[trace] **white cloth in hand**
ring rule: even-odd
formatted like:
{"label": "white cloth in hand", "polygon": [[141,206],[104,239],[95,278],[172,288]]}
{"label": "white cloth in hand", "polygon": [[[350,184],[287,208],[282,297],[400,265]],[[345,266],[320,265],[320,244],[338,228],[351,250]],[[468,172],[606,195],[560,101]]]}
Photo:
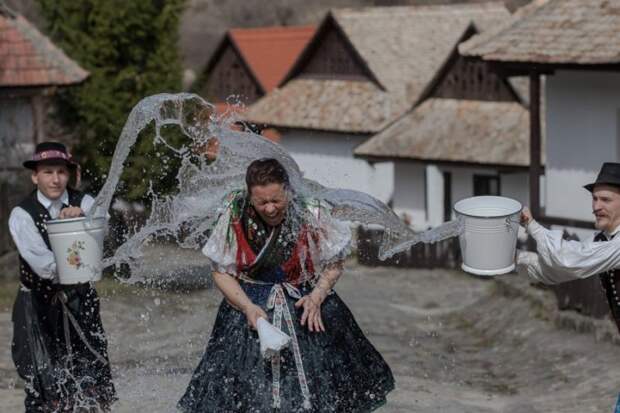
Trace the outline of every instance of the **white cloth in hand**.
{"label": "white cloth in hand", "polygon": [[267,359],[270,359],[281,350],[287,347],[291,340],[289,336],[263,318],[262,317],[257,319],[257,327],[260,343],[260,350],[263,357]]}

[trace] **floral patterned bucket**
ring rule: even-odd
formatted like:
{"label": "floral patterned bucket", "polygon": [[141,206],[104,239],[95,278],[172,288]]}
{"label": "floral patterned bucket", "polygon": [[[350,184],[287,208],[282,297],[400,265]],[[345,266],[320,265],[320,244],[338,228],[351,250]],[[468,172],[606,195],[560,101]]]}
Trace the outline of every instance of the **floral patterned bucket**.
{"label": "floral patterned bucket", "polygon": [[102,268],[101,264],[103,249],[103,242],[106,222],[106,218],[94,218],[89,220],[83,216],[78,218],[52,220],[46,222],[50,242],[56,261],[60,284],[75,284],[101,280]]}

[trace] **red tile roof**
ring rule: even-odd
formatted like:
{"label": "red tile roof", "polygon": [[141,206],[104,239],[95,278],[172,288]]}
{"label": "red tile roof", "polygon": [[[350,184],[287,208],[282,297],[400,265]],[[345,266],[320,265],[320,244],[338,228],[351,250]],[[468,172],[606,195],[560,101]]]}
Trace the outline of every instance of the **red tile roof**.
{"label": "red tile roof", "polygon": [[21,16],[0,7],[0,87],[47,86],[55,85],[62,86],[79,83],[86,79],[88,72],[81,68],[77,63],[70,59],[46,37],[37,30],[34,26]]}
{"label": "red tile roof", "polygon": [[216,111],[218,116],[225,116],[244,113],[246,109],[245,107],[246,106],[219,102],[221,103],[214,103]]}
{"label": "red tile roof", "polygon": [[299,26],[297,27],[275,27],[244,29],[231,29],[228,34],[230,39],[235,45],[258,81],[266,92],[273,90],[285,76],[315,32],[315,26]]}

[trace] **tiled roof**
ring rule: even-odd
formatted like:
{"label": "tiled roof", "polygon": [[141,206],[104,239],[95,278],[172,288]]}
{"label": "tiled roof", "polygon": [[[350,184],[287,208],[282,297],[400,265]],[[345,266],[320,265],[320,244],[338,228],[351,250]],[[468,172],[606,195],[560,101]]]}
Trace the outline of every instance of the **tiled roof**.
{"label": "tiled roof", "polygon": [[88,73],[75,62],[68,57],[46,37],[39,32],[34,26],[21,16],[0,8],[0,87],[47,86],[55,85],[62,86],[79,83],[86,79]]}
{"label": "tiled roof", "polygon": [[525,167],[529,165],[529,113],[521,104],[514,102],[492,102],[433,98],[425,101],[415,109],[383,131],[357,147],[354,152],[356,156],[443,162],[452,162]]}
{"label": "tiled roof", "polygon": [[311,38],[315,31],[315,26],[301,26],[297,27],[275,27],[244,29],[230,29],[229,38],[234,43],[263,89],[268,92],[275,88],[294,63],[303,49]]}
{"label": "tiled roof", "polygon": [[463,55],[480,56],[485,60],[540,63],[569,64],[612,64],[620,62],[620,0],[537,0],[518,11],[512,19],[493,30],[485,32],[462,44],[460,50]]}
{"label": "tiled roof", "polygon": [[424,92],[425,88],[448,57],[471,24],[481,30],[509,18],[509,13],[502,3],[484,3],[480,4],[461,4],[446,6],[418,6],[384,7],[333,10],[327,18],[333,18],[379,83],[379,88],[373,82],[315,79],[291,80],[276,92],[269,94],[250,107],[247,116],[250,121],[267,124],[303,128],[349,132],[377,132],[413,106]]}
{"label": "tiled roof", "polygon": [[224,116],[239,115],[246,111],[246,107],[242,105],[233,104],[224,102],[214,104],[217,116]]}

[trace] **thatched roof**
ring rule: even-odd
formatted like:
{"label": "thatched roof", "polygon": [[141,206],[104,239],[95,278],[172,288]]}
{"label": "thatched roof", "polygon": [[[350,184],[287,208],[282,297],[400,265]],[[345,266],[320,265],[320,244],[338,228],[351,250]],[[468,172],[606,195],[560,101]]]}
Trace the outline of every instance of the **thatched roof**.
{"label": "thatched roof", "polygon": [[518,11],[512,19],[496,28],[476,36],[461,45],[459,49],[463,55],[481,57],[485,60],[496,61],[556,64],[620,64],[620,0],[537,0]]}
{"label": "thatched roof", "polygon": [[525,167],[529,166],[529,112],[518,102],[495,102],[433,98],[427,100],[389,127],[362,144],[354,151],[355,155],[367,158],[402,159],[441,162],[470,163],[483,165]]}
{"label": "thatched roof", "polygon": [[315,129],[357,133],[372,133],[385,127],[393,119],[410,106],[403,99],[399,100],[383,91],[372,82],[333,80],[294,79],[281,89],[277,89],[250,107],[245,117],[253,122],[291,128]]}
{"label": "thatched roof", "polygon": [[509,18],[510,14],[502,3],[481,3],[479,4],[457,4],[451,5],[386,7],[334,10],[332,13],[335,19],[372,72],[387,91],[394,92],[402,90],[410,101],[414,102],[447,58],[469,25],[474,23],[480,32]]}
{"label": "thatched roof", "polygon": [[[332,10],[304,53],[309,53],[314,50],[312,43],[320,40],[320,32],[331,25],[339,29],[373,77],[367,80],[329,80],[307,77],[302,79],[294,77],[277,90],[269,94],[251,106],[247,114],[247,119],[253,122],[279,126],[350,132],[378,132],[389,123],[409,110],[420,98],[426,87],[449,56],[467,29],[473,24],[481,31],[508,18],[509,13],[502,3],[483,3],[434,6],[418,6],[384,7]],[[300,67],[294,67],[291,73],[300,72]],[[304,62],[303,53],[297,64]]]}

